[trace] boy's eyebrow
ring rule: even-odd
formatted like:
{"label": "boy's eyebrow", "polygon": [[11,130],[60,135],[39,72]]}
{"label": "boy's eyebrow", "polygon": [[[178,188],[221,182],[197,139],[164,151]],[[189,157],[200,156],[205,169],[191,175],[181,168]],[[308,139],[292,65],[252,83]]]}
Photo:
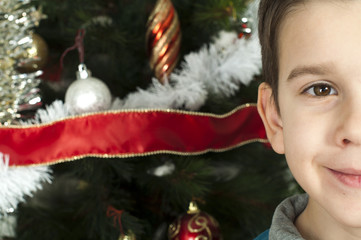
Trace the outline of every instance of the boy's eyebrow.
{"label": "boy's eyebrow", "polygon": [[304,75],[326,75],[326,74],[331,72],[331,68],[332,69],[330,64],[317,64],[319,65],[300,66],[293,69],[290,73],[287,79],[289,81],[295,78],[297,78]]}

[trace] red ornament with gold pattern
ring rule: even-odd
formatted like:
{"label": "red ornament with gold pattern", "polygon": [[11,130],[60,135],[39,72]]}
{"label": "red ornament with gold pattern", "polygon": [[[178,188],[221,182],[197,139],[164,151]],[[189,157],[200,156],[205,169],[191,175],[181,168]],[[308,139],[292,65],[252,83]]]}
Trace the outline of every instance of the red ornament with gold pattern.
{"label": "red ornament with gold pattern", "polygon": [[222,240],[219,228],[219,224],[213,217],[206,213],[199,210],[195,202],[190,202],[188,213],[181,216],[174,222],[169,226],[168,233],[168,239],[171,240]]}
{"label": "red ornament with gold pattern", "polygon": [[175,67],[178,61],[181,39],[181,33],[179,21],[177,13],[171,1],[169,0],[157,0],[154,8],[148,19],[147,26],[146,40],[149,59],[151,69],[153,70],[156,78],[163,84],[167,75],[168,77]]}

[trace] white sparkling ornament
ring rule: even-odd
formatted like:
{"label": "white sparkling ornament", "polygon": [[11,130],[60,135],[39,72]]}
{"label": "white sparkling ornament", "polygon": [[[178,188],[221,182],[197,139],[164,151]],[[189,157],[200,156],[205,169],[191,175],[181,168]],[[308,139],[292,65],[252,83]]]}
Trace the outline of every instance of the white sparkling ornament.
{"label": "white sparkling ornament", "polygon": [[91,74],[84,64],[80,64],[78,67],[79,71],[77,73],[77,80],[72,83],[67,90],[65,97],[65,104],[71,114],[80,114],[94,112],[102,111],[110,109],[111,105],[111,94],[107,86],[100,80],[91,76]]}

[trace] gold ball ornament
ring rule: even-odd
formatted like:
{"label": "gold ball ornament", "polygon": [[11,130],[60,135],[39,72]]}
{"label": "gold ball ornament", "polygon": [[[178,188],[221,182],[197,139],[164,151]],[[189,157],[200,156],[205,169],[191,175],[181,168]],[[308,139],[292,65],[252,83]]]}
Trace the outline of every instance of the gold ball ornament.
{"label": "gold ball ornament", "polygon": [[47,44],[43,38],[39,35],[35,33],[33,33],[31,37],[32,37],[32,42],[30,47],[25,50],[24,54],[21,54],[23,55],[17,57],[18,62],[17,65],[17,70],[22,73],[27,73],[34,72],[41,69],[46,65],[48,56],[48,48]]}
{"label": "gold ball ornament", "polygon": [[0,59],[0,70],[4,71],[13,67],[15,62],[15,60],[9,57],[5,57],[5,58]]}
{"label": "gold ball ornament", "polygon": [[135,234],[131,231],[130,230],[128,234],[121,234],[118,240],[136,240],[136,238]]}
{"label": "gold ball ornament", "polygon": [[150,66],[154,73],[156,78],[162,83],[164,83],[165,77],[170,75],[178,62],[181,39],[181,33],[178,15],[171,1],[172,0],[157,0],[154,8],[148,19],[147,25],[146,40]]}

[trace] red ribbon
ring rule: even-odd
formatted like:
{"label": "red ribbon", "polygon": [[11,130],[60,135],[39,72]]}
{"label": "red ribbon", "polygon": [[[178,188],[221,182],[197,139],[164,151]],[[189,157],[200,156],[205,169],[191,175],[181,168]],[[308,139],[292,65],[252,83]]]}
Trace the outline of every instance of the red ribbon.
{"label": "red ribbon", "polygon": [[48,165],[73,160],[89,156],[103,158],[141,156],[160,153],[187,155],[199,154],[211,151],[223,151],[251,142],[259,141],[266,142],[266,134],[261,120],[254,105],[246,104],[225,115],[219,115],[171,110],[143,110],[106,112],[74,117],[46,124],[26,126],[6,126],[0,127],[0,153],[10,156],[9,166]]}
{"label": "red ribbon", "polygon": [[113,218],[113,223],[114,227],[119,227],[120,232],[123,234],[122,220],[121,218],[124,211],[125,210],[119,210],[110,205],[109,205],[106,213],[107,217],[112,218]]}

